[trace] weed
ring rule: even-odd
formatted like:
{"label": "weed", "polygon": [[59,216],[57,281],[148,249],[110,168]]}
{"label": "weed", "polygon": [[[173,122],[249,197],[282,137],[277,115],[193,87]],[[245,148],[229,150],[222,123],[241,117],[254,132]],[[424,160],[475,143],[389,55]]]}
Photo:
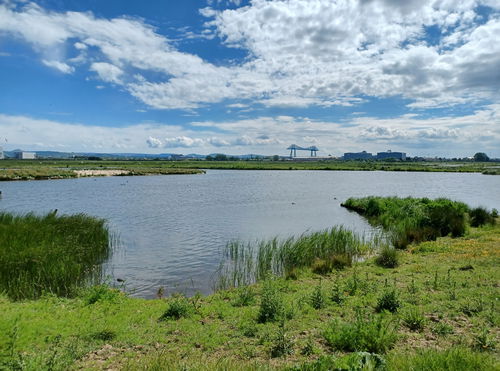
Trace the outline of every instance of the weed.
{"label": "weed", "polygon": [[425,326],[426,319],[421,309],[415,306],[413,306],[407,309],[406,309],[402,316],[403,324],[412,331],[422,331]]}
{"label": "weed", "polygon": [[282,357],[293,353],[293,341],[286,332],[284,326],[279,326],[276,336],[273,339],[271,347],[270,352],[271,357],[275,358],[276,357]]}
{"label": "weed", "polygon": [[341,290],[340,287],[336,281],[332,289],[331,299],[332,301],[333,302],[339,305],[340,305],[344,302],[345,298],[344,294]]}
{"label": "weed", "polygon": [[159,320],[178,319],[189,316],[192,310],[192,306],[187,298],[184,295],[178,294],[171,298],[168,302],[168,307],[166,311],[160,316]]}
{"label": "weed", "polygon": [[236,289],[236,296],[233,302],[233,306],[240,307],[252,305],[255,303],[255,297],[256,295],[254,291],[251,287],[247,286],[243,286]]}
{"label": "weed", "polygon": [[397,250],[386,244],[387,245],[383,245],[378,255],[375,260],[376,264],[382,267],[389,268],[394,268],[398,266],[398,257]]}
{"label": "weed", "polygon": [[326,305],[326,298],[321,286],[321,280],[316,287],[311,295],[310,300],[311,306],[315,309],[321,309],[325,307]]}
{"label": "weed", "polygon": [[474,336],[472,347],[477,350],[482,351],[488,351],[495,350],[496,345],[496,341],[495,336],[490,334],[489,330],[487,328],[483,328],[479,333]]}
{"label": "weed", "polygon": [[324,333],[324,336],[328,344],[333,348],[338,350],[351,352],[356,351],[364,351],[378,353],[384,353],[393,347],[397,339],[397,335],[393,324],[389,319],[382,315],[364,317],[358,312],[354,323],[341,323],[334,321],[329,325]]}
{"label": "weed", "polygon": [[116,289],[111,288],[103,283],[102,285],[98,285],[92,286],[83,290],[81,294],[83,300],[86,305],[91,305],[97,302],[107,301],[110,302],[115,302],[122,295],[120,291]]}
{"label": "weed", "polygon": [[446,323],[442,322],[438,322],[432,327],[431,331],[435,334],[440,336],[444,336],[452,334],[454,332],[452,326]]}
{"label": "weed", "polygon": [[398,294],[395,288],[385,290],[379,298],[376,305],[375,309],[377,312],[388,311],[395,314],[401,305],[400,301],[398,297]]}
{"label": "weed", "polygon": [[276,281],[272,279],[267,279],[269,280],[264,281],[262,289],[260,306],[258,316],[258,321],[262,323],[270,321],[276,321],[283,318],[285,310],[283,296],[280,290]]}
{"label": "weed", "polygon": [[468,300],[460,306],[461,311],[465,314],[470,317],[476,315],[484,310],[484,303],[482,299],[480,298],[473,298],[475,299],[470,299]]}

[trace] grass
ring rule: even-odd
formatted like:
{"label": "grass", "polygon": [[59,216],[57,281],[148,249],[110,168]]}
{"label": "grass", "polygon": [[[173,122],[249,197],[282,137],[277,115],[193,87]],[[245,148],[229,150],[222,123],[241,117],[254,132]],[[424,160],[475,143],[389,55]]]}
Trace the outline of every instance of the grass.
{"label": "grass", "polygon": [[[180,295],[150,300],[131,297],[122,292],[102,285],[84,289],[77,296],[69,298],[46,294],[35,300],[14,301],[5,295],[0,296],[0,369],[41,370],[112,369],[135,370],[229,370],[233,369],[252,370],[496,370],[499,364],[498,341],[500,334],[500,315],[498,311],[500,249],[500,228],[498,224],[469,229],[463,237],[443,237],[413,245],[398,253],[399,266],[389,269],[377,265],[375,256],[365,256],[363,260],[353,259],[350,266],[328,272],[314,273],[312,265],[304,264],[294,269],[294,279],[269,275],[251,285],[221,290],[210,296],[187,298]],[[375,312],[380,299],[392,292],[397,293],[398,311]],[[186,310],[170,309],[178,300]]]}
{"label": "grass", "polygon": [[456,172],[477,172],[485,174],[496,175],[500,173],[493,163],[438,161],[401,162],[365,161],[345,161],[333,159],[313,161],[287,160],[273,161],[266,159],[261,160],[229,161],[181,160],[177,161],[159,160],[108,160],[96,161],[79,159],[69,160],[42,159],[38,160],[17,160],[9,159],[1,161],[0,180],[21,180],[69,178],[76,177],[74,170],[92,169],[97,170],[122,170],[129,171],[134,175],[175,174],[182,173],[195,173],[202,169],[255,170],[326,170],[337,171],[341,170],[364,171]]}
{"label": "grass", "polygon": [[343,267],[352,265],[353,260],[369,250],[371,246],[351,231],[341,227],[335,227],[328,230],[306,234],[282,240],[275,238],[254,244],[237,241],[230,242],[226,247],[225,254],[226,259],[222,264],[219,271],[218,288],[224,288],[235,287],[254,283],[266,278],[270,274],[287,277],[294,275],[298,269],[309,267],[324,274]]}
{"label": "grass", "polygon": [[100,283],[102,276],[101,265],[108,257],[111,251],[110,238],[109,232],[103,220],[81,214],[70,216],[64,215],[58,216],[55,211],[42,216],[33,214],[17,215],[5,212],[0,212],[0,292],[4,292],[9,298],[16,300],[38,298],[45,293],[51,293],[60,296],[75,296],[81,287]]}

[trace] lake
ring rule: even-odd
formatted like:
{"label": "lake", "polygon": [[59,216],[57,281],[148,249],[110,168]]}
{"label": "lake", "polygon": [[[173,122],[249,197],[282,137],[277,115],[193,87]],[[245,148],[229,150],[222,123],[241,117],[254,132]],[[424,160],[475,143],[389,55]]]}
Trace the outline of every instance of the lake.
{"label": "lake", "polygon": [[44,213],[58,208],[60,214],[85,213],[107,219],[111,230],[119,236],[119,245],[105,268],[112,283],[118,278],[125,279],[125,287],[132,295],[149,298],[154,297],[158,288],[164,287],[166,294],[181,290],[189,295],[198,292],[211,293],[214,275],[221,258],[221,253],[227,242],[236,239],[250,241],[277,236],[286,237],[323,229],[339,224],[368,235],[372,228],[360,217],[339,206],[346,198],[372,195],[385,196],[445,197],[462,201],[472,206],[483,206],[500,209],[500,176],[489,176],[472,173],[444,173],[333,171],[249,171],[209,170],[203,175],[184,175],[87,178],[23,182],[0,182],[0,208],[7,211]]}

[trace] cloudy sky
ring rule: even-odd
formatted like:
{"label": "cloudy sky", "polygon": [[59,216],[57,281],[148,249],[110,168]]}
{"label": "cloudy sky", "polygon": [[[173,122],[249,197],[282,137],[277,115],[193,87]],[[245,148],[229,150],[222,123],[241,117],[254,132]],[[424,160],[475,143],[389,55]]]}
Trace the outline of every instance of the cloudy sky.
{"label": "cloudy sky", "polygon": [[410,155],[462,157],[481,151],[493,157],[500,157],[500,0],[172,0],[156,1],[112,0],[44,0],[36,1],[0,0],[0,141],[5,149],[110,152],[268,154],[285,155],[290,144],[319,146],[321,156],[337,156],[348,151],[405,151]]}

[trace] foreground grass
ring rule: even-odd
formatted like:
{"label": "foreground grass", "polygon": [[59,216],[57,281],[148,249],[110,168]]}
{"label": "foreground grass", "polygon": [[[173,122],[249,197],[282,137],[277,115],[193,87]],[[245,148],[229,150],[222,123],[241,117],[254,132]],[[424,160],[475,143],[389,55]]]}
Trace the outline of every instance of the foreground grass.
{"label": "foreground grass", "polygon": [[58,216],[56,211],[43,216],[33,214],[17,215],[5,212],[0,212],[0,292],[15,300],[38,298],[45,292],[61,296],[74,296],[80,287],[99,283],[101,278],[101,264],[108,258],[111,249],[109,232],[103,220],[84,215]]}
{"label": "foreground grass", "polygon": [[315,274],[307,267],[297,271],[296,279],[268,279],[256,285],[221,291],[211,296],[186,298],[179,296],[149,300],[128,297],[119,291],[102,286],[93,287],[74,299],[58,298],[49,295],[35,301],[13,302],[4,296],[0,301],[0,368],[42,370],[89,369],[161,370],[192,369],[200,370],[261,369],[320,370],[343,369],[432,370],[499,370],[498,346],[500,317],[498,312],[500,247],[500,229],[498,225],[471,229],[465,237],[453,238],[446,237],[416,245],[398,253],[399,265],[391,270],[377,265],[374,258],[323,275]]}
{"label": "foreground grass", "polygon": [[78,176],[74,170],[120,170],[129,171],[134,175],[175,174],[196,173],[201,169],[257,170],[343,170],[366,171],[406,171],[429,172],[475,172],[493,175],[500,175],[500,169],[498,163],[458,162],[430,162],[426,161],[420,162],[350,161],[334,160],[302,161],[298,160],[290,161],[251,160],[245,161],[220,161],[188,160],[177,161],[155,160],[105,160],[101,161],[79,160],[1,160],[0,180],[21,180],[69,178]]}

